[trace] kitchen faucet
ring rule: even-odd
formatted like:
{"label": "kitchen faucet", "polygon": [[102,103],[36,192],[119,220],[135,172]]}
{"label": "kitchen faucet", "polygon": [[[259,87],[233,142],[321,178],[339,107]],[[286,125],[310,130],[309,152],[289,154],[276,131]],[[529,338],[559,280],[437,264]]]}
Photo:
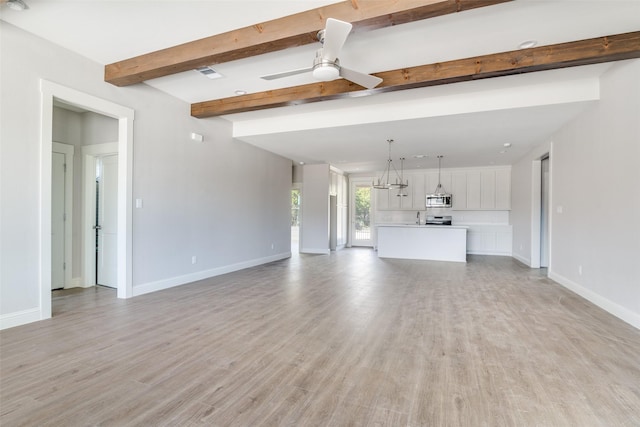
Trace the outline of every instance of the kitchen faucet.
{"label": "kitchen faucet", "polygon": [[416,224],[419,225],[420,225],[420,211],[418,211],[417,214],[417,219]]}

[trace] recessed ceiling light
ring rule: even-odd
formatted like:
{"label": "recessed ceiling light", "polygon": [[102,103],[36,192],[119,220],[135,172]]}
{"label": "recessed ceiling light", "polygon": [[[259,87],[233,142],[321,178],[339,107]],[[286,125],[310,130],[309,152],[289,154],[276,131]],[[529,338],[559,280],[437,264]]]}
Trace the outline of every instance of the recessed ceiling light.
{"label": "recessed ceiling light", "polygon": [[519,49],[524,49],[531,48],[537,45],[538,42],[535,40],[527,40],[522,42],[518,45]]}
{"label": "recessed ceiling light", "polygon": [[511,147],[512,144],[510,143],[504,143],[503,146],[509,148],[507,147]]}
{"label": "recessed ceiling light", "polygon": [[413,157],[417,159],[421,159],[429,156],[422,154],[418,154],[413,156]]}
{"label": "recessed ceiling light", "polygon": [[304,161],[300,161],[299,163],[300,165],[304,165],[306,163]]}
{"label": "recessed ceiling light", "polygon": [[246,95],[247,93],[247,91],[243,90],[236,90],[235,93],[237,95]]}

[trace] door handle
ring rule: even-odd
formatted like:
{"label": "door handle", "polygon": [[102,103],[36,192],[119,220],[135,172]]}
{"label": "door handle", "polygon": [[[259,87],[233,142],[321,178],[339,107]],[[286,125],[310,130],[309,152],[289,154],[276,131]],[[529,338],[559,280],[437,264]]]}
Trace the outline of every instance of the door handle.
{"label": "door handle", "polygon": [[99,225],[97,225],[92,227],[94,228],[92,229],[97,230],[101,230],[102,227]]}

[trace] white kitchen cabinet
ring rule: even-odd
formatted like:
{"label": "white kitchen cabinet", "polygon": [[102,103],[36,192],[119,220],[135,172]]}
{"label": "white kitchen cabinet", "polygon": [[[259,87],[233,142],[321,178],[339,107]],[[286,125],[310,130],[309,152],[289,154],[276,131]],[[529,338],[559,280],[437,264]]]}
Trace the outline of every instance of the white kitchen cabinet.
{"label": "white kitchen cabinet", "polygon": [[[467,185],[466,210],[478,210],[482,209],[481,204],[481,171],[470,171],[466,173],[467,179]],[[453,196],[455,199],[455,194]]]}
{"label": "white kitchen cabinet", "polygon": [[495,207],[496,210],[511,210],[511,176],[510,169],[501,169],[496,171],[496,184]]}
{"label": "white kitchen cabinet", "polygon": [[465,171],[454,171],[451,178],[452,184],[450,191],[452,195],[452,206],[453,210],[465,210],[467,207],[467,176]]}
{"label": "white kitchen cabinet", "polygon": [[453,171],[452,178],[453,210],[510,210],[510,199],[511,177],[510,168],[502,167],[504,168],[482,168],[484,169]]}
{"label": "white kitchen cabinet", "polygon": [[[389,204],[389,208],[392,210],[398,210],[402,209],[403,203],[405,198],[411,197],[410,194],[409,188],[406,188],[402,190],[394,189],[388,190]],[[399,196],[400,193],[408,195],[406,196]]]}
{"label": "white kitchen cabinet", "polygon": [[389,195],[390,191],[386,190],[371,188],[374,195],[376,207],[377,210],[390,210],[389,203]]}
{"label": "white kitchen cabinet", "polygon": [[509,225],[470,225],[467,236],[467,253],[471,254],[488,255],[511,255],[512,235],[512,227]]}
{"label": "white kitchen cabinet", "polygon": [[[453,194],[452,210],[510,210],[511,193],[511,171],[509,167],[483,167],[464,169],[441,170],[440,181],[445,192]],[[376,210],[425,210],[425,195],[435,191],[438,184],[438,170],[428,170],[423,172],[415,172],[405,173],[405,177],[409,182],[409,186],[405,190],[407,197],[397,197],[399,190],[376,190]]]}
{"label": "white kitchen cabinet", "polygon": [[495,209],[496,181],[496,174],[495,170],[482,170],[480,176],[480,206],[482,210],[488,210]]}
{"label": "white kitchen cabinet", "polygon": [[412,204],[410,209],[406,203],[407,209],[416,210],[424,210],[426,203],[426,194],[427,190],[425,186],[425,174],[421,173],[415,173],[408,176],[409,182],[409,186],[413,188],[412,191]]}

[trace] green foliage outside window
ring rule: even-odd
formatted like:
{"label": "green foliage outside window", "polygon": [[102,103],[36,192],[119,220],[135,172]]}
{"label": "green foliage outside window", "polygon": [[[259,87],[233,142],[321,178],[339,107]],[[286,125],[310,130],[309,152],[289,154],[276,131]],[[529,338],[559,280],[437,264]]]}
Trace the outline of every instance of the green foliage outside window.
{"label": "green foliage outside window", "polygon": [[355,224],[356,230],[368,229],[370,226],[370,218],[371,196],[371,187],[357,187],[355,197],[355,218]]}
{"label": "green foliage outside window", "polygon": [[291,226],[299,226],[300,199],[300,190],[296,189],[291,190]]}

